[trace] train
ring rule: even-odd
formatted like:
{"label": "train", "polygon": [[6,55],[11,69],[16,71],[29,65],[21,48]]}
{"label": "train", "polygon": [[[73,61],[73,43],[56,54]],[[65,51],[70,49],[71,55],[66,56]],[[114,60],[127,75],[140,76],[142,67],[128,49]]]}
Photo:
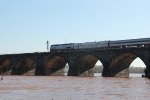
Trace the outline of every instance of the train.
{"label": "train", "polygon": [[95,49],[110,48],[136,48],[150,46],[150,38],[142,38],[138,39],[133,39],[123,40],[109,41],[111,40],[107,41],[103,41],[93,42],[77,43],[60,44],[55,44],[50,46],[50,51],[60,51],[69,50],[73,50],[88,49]]}

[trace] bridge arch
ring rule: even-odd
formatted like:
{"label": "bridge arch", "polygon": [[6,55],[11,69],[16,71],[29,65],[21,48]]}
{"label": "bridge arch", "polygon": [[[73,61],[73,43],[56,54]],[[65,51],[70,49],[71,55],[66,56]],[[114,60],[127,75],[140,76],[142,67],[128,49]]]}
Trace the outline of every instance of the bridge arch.
{"label": "bridge arch", "polygon": [[[58,55],[54,55],[54,56],[49,57],[44,61],[43,66],[44,75],[53,75],[55,72],[55,75],[58,74],[56,75],[63,74],[61,73],[65,74],[64,73],[64,70],[61,69],[65,68],[65,67],[67,63],[69,67],[69,64],[67,60],[65,59],[66,58]],[[61,70],[63,71],[63,72],[57,72],[59,73],[57,74],[56,72],[60,70]]]}
{"label": "bridge arch", "polygon": [[35,73],[36,64],[33,58],[29,57],[25,58],[24,58],[19,61],[21,62],[18,62],[16,66],[13,68],[12,73],[14,75],[23,75],[21,74],[28,75],[34,75]]}
{"label": "bridge arch", "polygon": [[99,57],[94,55],[84,55],[79,57],[78,57],[75,62],[74,66],[76,69],[76,75],[80,75],[84,73],[84,72],[89,70],[93,68],[94,68],[94,67],[98,60],[101,61]]}
{"label": "bridge arch", "polygon": [[0,63],[0,74],[5,74],[3,73],[7,74],[11,74],[11,72],[9,73],[6,72],[12,69],[11,67],[12,65],[12,60],[8,58],[5,59],[1,60]]}
{"label": "bridge arch", "polygon": [[135,59],[139,57],[143,62],[145,65],[146,65],[142,57],[139,56],[133,53],[122,53],[118,55],[117,54],[114,58],[113,56],[111,63],[108,68],[108,72],[109,76],[113,77],[114,76],[115,76],[122,71],[128,69],[131,64]]}
{"label": "bridge arch", "polygon": [[102,76],[103,71],[104,67],[101,61],[99,60],[98,60],[95,65],[94,68],[94,76]]}

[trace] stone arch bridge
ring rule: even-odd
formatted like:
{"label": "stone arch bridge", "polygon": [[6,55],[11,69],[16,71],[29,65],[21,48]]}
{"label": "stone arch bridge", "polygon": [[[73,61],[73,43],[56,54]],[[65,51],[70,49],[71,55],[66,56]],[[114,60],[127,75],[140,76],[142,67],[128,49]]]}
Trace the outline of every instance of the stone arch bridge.
{"label": "stone arch bridge", "polygon": [[57,71],[60,70],[65,67],[65,66],[68,62],[69,67],[68,76],[78,76],[85,72],[85,71],[89,70],[94,67],[97,61],[100,60],[103,65],[103,69],[102,76],[107,77],[113,77],[115,76],[122,71],[129,68],[130,65],[133,61],[135,59],[138,57],[144,62],[146,66],[145,75],[148,77],[150,74],[150,47],[142,47],[140,48],[114,48],[96,49],[78,50],[74,50],[58,52],[50,52],[36,53],[16,54],[0,55],[0,74],[6,74],[8,73],[14,75],[25,75],[25,73],[33,71],[31,75],[51,75]]}

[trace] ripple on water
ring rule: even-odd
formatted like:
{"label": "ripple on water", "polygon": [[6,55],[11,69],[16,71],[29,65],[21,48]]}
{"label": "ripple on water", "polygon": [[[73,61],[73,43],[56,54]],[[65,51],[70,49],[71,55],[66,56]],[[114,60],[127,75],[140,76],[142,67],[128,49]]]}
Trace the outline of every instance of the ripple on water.
{"label": "ripple on water", "polygon": [[107,100],[128,100],[126,99],[134,100],[132,99],[139,100],[149,100],[150,96],[150,80],[145,78],[135,77],[137,78],[113,78],[93,77],[70,77],[64,76],[66,77],[58,76],[30,76],[5,76],[3,81],[0,81],[0,98],[3,100],[53,100],[100,100],[98,99]]}

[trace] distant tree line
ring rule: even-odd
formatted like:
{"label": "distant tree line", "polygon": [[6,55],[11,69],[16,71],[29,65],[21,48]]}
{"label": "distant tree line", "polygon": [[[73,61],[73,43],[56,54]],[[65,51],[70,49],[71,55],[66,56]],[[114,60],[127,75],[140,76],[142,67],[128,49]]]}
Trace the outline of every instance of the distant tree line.
{"label": "distant tree line", "polygon": [[[131,67],[133,66],[129,67],[129,73],[144,73],[144,69],[146,68],[140,67]],[[95,73],[102,73],[103,67],[101,66],[96,66],[91,70]],[[64,70],[65,70],[66,74],[68,72],[69,66],[67,65]]]}

